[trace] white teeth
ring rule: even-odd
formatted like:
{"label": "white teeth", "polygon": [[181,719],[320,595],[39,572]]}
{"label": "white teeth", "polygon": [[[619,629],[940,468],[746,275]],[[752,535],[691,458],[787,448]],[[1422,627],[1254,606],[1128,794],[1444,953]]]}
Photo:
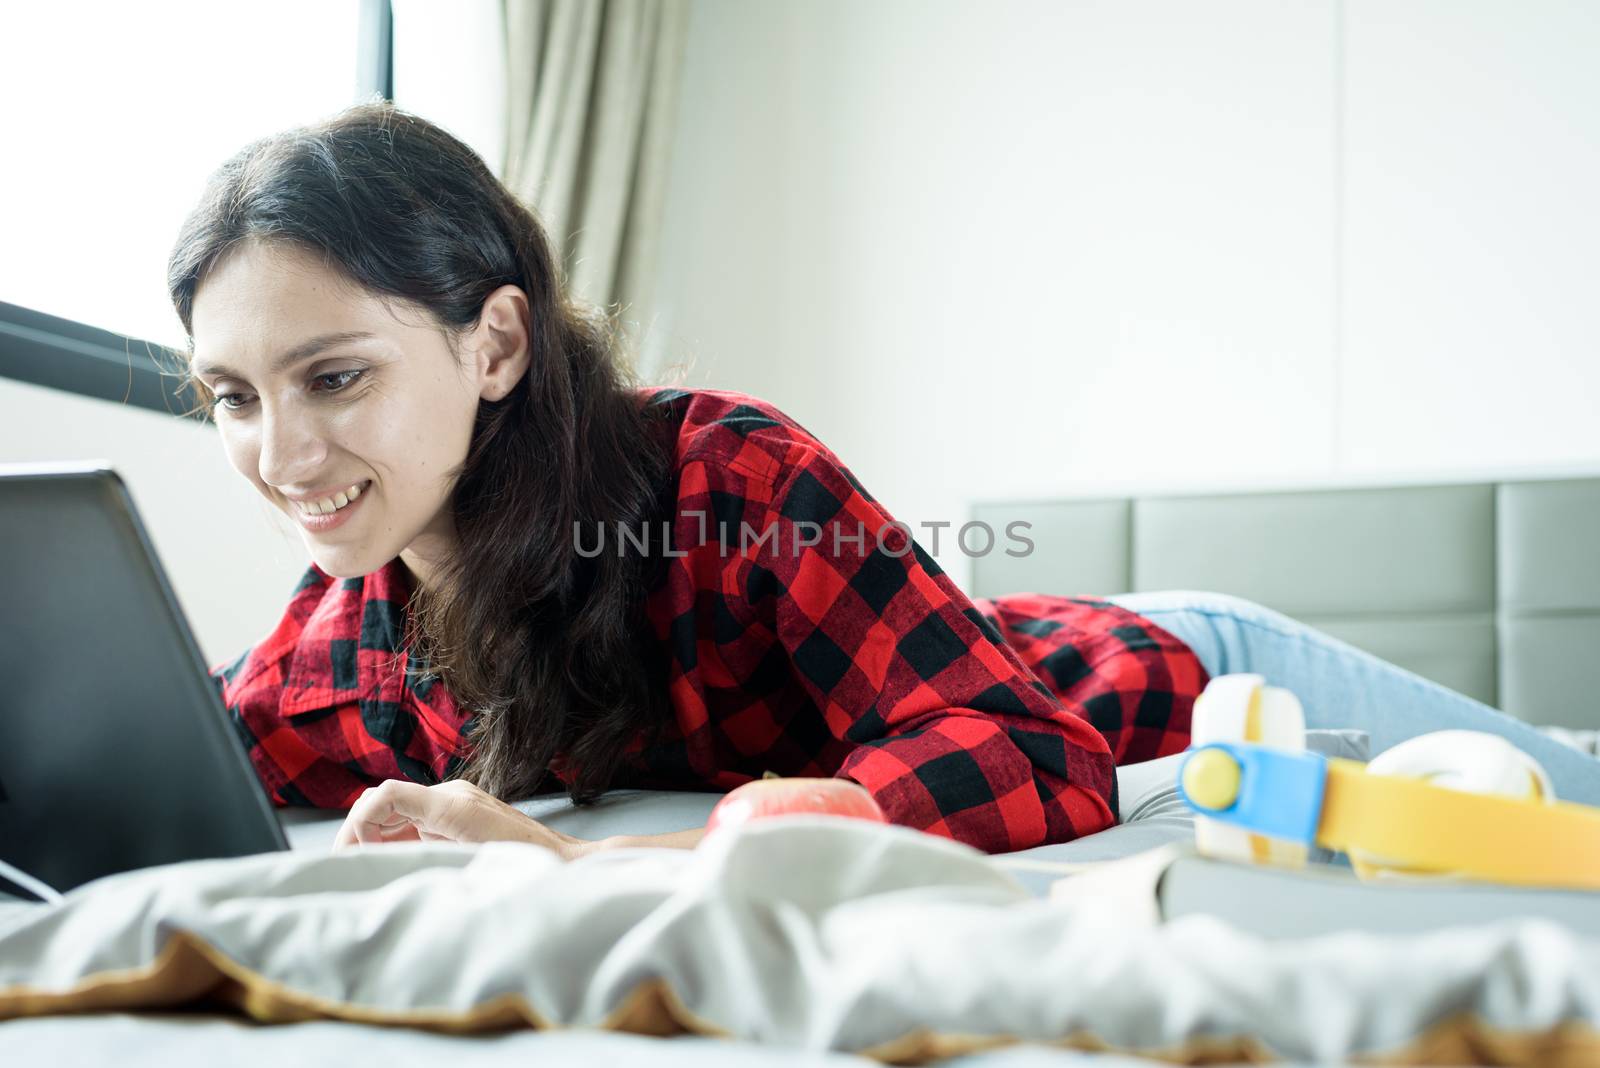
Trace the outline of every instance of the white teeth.
{"label": "white teeth", "polygon": [[305,515],[312,516],[331,514],[358,498],[364,490],[364,484],[358,483],[329,497],[312,502],[295,502],[297,508]]}

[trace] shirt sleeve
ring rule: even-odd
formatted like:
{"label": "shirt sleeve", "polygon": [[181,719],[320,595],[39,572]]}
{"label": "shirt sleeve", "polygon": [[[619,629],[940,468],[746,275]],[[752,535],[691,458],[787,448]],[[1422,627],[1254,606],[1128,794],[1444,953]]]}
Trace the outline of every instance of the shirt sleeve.
{"label": "shirt sleeve", "polygon": [[764,527],[752,532],[738,588],[742,601],[772,632],[833,735],[851,746],[837,773],[869,789],[891,821],[965,842],[988,852],[1011,851],[1094,833],[1114,824],[1114,764],[1107,742],[1078,709],[1069,708],[1025,667],[997,630],[913,539],[830,453],[809,448],[773,489]]}

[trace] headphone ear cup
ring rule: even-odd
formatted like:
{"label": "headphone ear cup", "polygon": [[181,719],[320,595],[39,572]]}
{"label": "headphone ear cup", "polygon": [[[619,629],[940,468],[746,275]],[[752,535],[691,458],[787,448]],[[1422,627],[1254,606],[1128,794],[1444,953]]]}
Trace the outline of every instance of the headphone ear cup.
{"label": "headphone ear cup", "polygon": [[[1303,708],[1290,690],[1266,686],[1263,676],[1243,673],[1214,677],[1195,703],[1191,726],[1191,741],[1196,747],[1217,742],[1251,742],[1300,753],[1306,749]],[[1239,827],[1195,815],[1196,849],[1204,856],[1299,869],[1305,865],[1309,851],[1305,845],[1251,833]]]}
{"label": "headphone ear cup", "polygon": [[[1417,736],[1387,750],[1367,764],[1367,773],[1420,779],[1436,786],[1471,793],[1501,795],[1519,799],[1553,801],[1557,798],[1547,771],[1531,756],[1499,735],[1467,730],[1446,730]],[[1403,861],[1351,849],[1350,856],[1355,873],[1363,879],[1449,879],[1454,874],[1411,868]]]}

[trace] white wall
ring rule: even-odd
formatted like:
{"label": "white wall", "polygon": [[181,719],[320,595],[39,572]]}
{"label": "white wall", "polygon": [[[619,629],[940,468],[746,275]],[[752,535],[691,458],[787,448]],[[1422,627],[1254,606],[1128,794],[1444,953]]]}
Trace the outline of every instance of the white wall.
{"label": "white wall", "polygon": [[0,378],[0,463],[88,460],[110,460],[127,484],[209,665],[229,660],[266,635],[277,622],[309,559],[294,529],[227,463],[215,429],[160,413],[127,407]]}
{"label": "white wall", "polygon": [[1401,461],[1456,470],[1503,464],[1534,465],[1600,460],[1600,169],[1600,5],[1584,2],[1514,4],[1420,0],[1397,5],[1368,0],[1348,6],[1345,43],[1344,260],[1343,460],[1354,467],[1385,469]]}
{"label": "white wall", "polygon": [[[777,402],[829,442],[891,511],[910,522],[965,519],[972,501],[1088,493],[1438,479],[1600,470],[1600,369],[1596,341],[1600,158],[1600,5],[1392,0],[1058,2],[1054,0],[796,0],[788,3],[694,0],[657,305],[647,343],[696,383],[746,390]],[[0,379],[0,461],[110,458],[125,472],[209,659],[229,658],[274,624],[307,558],[297,537],[227,465],[211,429]],[[503,48],[494,0],[472,0],[451,20],[409,0],[396,5],[396,96],[498,161]],[[945,535],[938,556],[961,582],[968,569]]]}
{"label": "white wall", "polygon": [[[963,520],[972,501],[1088,493],[1474,478],[1490,474],[1600,470],[1600,372],[1595,333],[1600,164],[1600,6],[1369,0],[1073,3],[1029,0],[824,0],[779,4],[694,0],[653,341],[697,383],[746,390],[778,403],[834,447],[876,496],[905,521]],[[960,582],[969,571],[946,537],[937,555]]]}

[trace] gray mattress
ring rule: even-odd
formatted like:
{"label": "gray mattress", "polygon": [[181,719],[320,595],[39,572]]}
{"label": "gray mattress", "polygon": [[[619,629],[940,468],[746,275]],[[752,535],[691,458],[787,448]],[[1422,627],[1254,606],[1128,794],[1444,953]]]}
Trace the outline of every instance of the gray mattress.
{"label": "gray mattress", "polygon": [[[1220,916],[1236,927],[1269,938],[1306,937],[1348,930],[1388,933],[1414,932],[1488,922],[1520,915],[1554,920],[1582,933],[1600,936],[1600,894],[1448,884],[1374,886],[1357,880],[1344,857],[1323,850],[1312,854],[1312,864],[1303,874],[1237,865],[1192,855],[1172,862],[1157,888],[1160,911],[1168,919],[1198,913]],[[1109,830],[1071,842],[1037,847],[1002,856],[999,860],[1019,882],[1041,897],[1065,874],[1056,867],[1112,861],[1166,846],[1192,842],[1194,820],[1175,790],[1180,754],[1118,769],[1120,823]],[[720,794],[614,790],[595,805],[577,809],[559,795],[520,802],[517,807],[551,827],[587,839],[620,833],[651,834],[702,826]],[[336,813],[286,810],[283,817],[294,848],[329,849],[341,821]],[[1366,760],[1366,736],[1357,730],[1308,730],[1308,747],[1327,756]]]}

